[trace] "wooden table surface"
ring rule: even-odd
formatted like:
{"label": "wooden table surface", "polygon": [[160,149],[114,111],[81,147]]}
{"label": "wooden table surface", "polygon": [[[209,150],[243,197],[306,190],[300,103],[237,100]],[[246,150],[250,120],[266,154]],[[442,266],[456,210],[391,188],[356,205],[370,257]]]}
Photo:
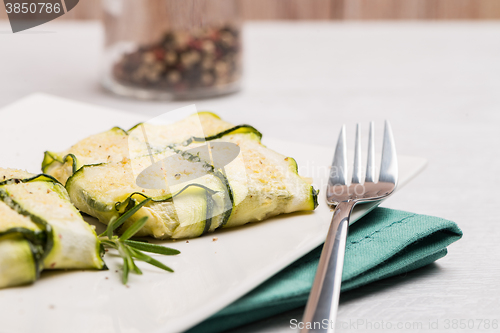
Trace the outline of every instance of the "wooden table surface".
{"label": "wooden table surface", "polygon": [[[457,222],[464,232],[463,239],[450,246],[448,255],[436,263],[403,276],[388,279],[342,294],[338,318],[342,325],[338,332],[376,332],[392,330],[403,332],[458,332],[453,323],[468,325],[464,332],[497,332],[500,319],[500,230],[499,205],[496,192],[500,187],[500,36],[500,23],[253,23],[246,26],[245,88],[239,93],[226,97],[195,101],[198,109],[213,110],[232,123],[251,123],[266,135],[286,140],[319,145],[334,145],[341,123],[353,132],[356,122],[391,120],[399,154],[427,157],[430,164],[421,175],[385,202],[383,206],[446,218]],[[187,102],[152,102],[118,98],[103,91],[98,84],[102,37],[102,31],[97,23],[51,23],[23,33],[11,34],[7,24],[0,25],[0,108],[31,93],[41,91],[76,100],[154,116],[187,104]],[[289,320],[301,318],[303,309],[297,310],[238,329],[233,332],[291,332]]]}
{"label": "wooden table surface", "polygon": [[[491,20],[500,18],[500,2],[496,0],[233,0],[239,7],[242,18],[249,20],[402,20]],[[101,18],[103,14],[102,6],[116,3],[103,0],[86,0],[79,2],[77,6],[58,20],[88,20]],[[189,7],[200,6],[206,1],[211,2],[215,0],[182,0],[183,4]],[[142,2],[154,6],[163,6],[169,2],[173,2],[177,0],[148,0]],[[0,5],[0,19],[6,18],[7,14]]]}

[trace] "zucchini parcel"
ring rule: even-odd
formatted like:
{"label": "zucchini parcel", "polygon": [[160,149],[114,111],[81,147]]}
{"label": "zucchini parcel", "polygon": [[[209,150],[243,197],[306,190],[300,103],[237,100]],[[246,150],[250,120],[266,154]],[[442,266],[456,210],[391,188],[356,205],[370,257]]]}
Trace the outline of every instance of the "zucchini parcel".
{"label": "zucchini parcel", "polygon": [[47,151],[42,162],[42,172],[51,175],[64,184],[73,173],[85,165],[112,162],[119,162],[131,155],[138,156],[145,154],[144,149],[144,133],[148,134],[148,143],[153,147],[163,148],[167,144],[183,142],[193,136],[215,135],[233,127],[230,123],[223,121],[215,114],[208,112],[200,112],[172,124],[156,125],[145,123],[138,124],[127,131],[119,127],[115,127],[107,131],[90,136],[80,141],[67,150],[59,153]]}
{"label": "zucchini parcel", "polygon": [[72,204],[64,187],[56,180],[50,176],[42,174],[36,175],[18,170],[0,168],[0,288],[24,284],[36,281],[42,269],[87,269],[91,268],[101,269],[105,266],[102,257],[102,248],[93,228],[83,220],[80,214]]}
{"label": "zucchini parcel", "polygon": [[[317,205],[317,193],[308,181],[298,175],[297,165],[294,159],[280,154],[264,146],[261,142],[261,135],[254,127],[247,125],[234,126],[221,120],[211,113],[202,113],[200,119],[204,132],[201,137],[196,127],[191,129],[192,122],[185,119],[171,125],[171,132],[158,125],[137,126],[127,131],[129,152],[108,161],[99,156],[93,156],[91,163],[86,164],[90,157],[78,154],[92,149],[69,150],[61,154],[49,153],[59,158],[43,165],[48,173],[58,176],[58,170],[68,169],[66,158],[72,161],[71,175],[66,180],[66,188],[72,201],[77,208],[107,224],[118,218],[143,200],[151,199],[143,206],[121,227],[124,231],[137,220],[147,216],[147,222],[136,236],[151,236],[162,239],[195,237],[222,228],[237,226],[250,222],[260,221],[279,214],[299,211],[314,210]],[[113,145],[103,137],[91,139],[93,146],[109,147]],[[74,146],[83,147],[86,139]]]}

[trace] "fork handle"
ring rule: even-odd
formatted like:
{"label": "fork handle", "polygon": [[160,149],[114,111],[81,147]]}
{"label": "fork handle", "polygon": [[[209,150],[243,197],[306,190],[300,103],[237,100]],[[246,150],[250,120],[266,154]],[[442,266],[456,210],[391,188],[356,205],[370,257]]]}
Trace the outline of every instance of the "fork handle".
{"label": "fork handle", "polygon": [[345,250],[350,214],[355,204],[355,201],[339,202],[335,210],[325,243],[323,247],[315,278],[305,310],[303,321],[304,327],[300,333],[319,332],[324,332],[333,333],[335,329],[335,325],[339,299]]}

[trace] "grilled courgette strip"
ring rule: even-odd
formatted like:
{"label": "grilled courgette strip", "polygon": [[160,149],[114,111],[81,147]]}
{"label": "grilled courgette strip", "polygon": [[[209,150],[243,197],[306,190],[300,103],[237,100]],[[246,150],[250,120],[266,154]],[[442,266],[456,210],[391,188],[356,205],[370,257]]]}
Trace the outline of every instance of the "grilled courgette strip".
{"label": "grilled courgette strip", "polygon": [[14,210],[0,199],[0,288],[33,282],[38,278],[39,274],[43,267],[43,249],[46,243],[43,230],[28,217],[20,214]]}
{"label": "grilled courgette strip", "polygon": [[34,282],[39,277],[38,263],[33,252],[31,243],[20,235],[12,234],[0,236],[0,288],[2,288],[30,283]]}
{"label": "grilled courgette strip", "polygon": [[[152,170],[152,174],[146,176],[144,181],[150,180],[152,184],[146,188],[137,185],[134,170],[136,174],[144,169],[150,164],[150,157],[148,156],[122,162],[84,166],[68,179],[66,186],[72,201],[80,210],[97,218],[102,222],[107,224],[111,219],[116,218],[131,207],[130,203],[134,200],[138,201],[148,198],[153,199],[139,210],[122,228],[125,228],[144,216],[148,217],[146,225],[138,232],[136,236],[152,235],[158,238],[181,238],[198,236],[207,231],[212,231],[222,223],[225,201],[224,195],[226,188],[223,182],[207,170],[205,163],[190,161],[172,151],[168,150],[162,153],[155,154],[154,158],[159,161],[169,158],[175,158],[174,164],[178,167],[165,169],[160,175],[155,173],[163,170]],[[164,178],[171,180],[170,185],[164,189],[153,183]],[[184,182],[190,175],[192,179]],[[188,172],[176,172],[183,169]]]}
{"label": "grilled courgette strip", "polygon": [[[230,218],[223,226],[227,227],[236,226],[250,222],[259,221],[279,214],[307,210],[314,210],[317,206],[317,193],[312,186],[302,179],[298,174],[297,164],[293,158],[286,157],[267,148],[260,141],[261,135],[252,131],[246,132],[231,132],[212,140],[207,143],[233,143],[240,147],[243,163],[239,165],[237,159],[225,166],[224,173],[228,183],[234,208]],[[180,149],[189,150],[198,143],[194,140]],[[222,169],[217,171],[222,173]]]}
{"label": "grilled courgette strip", "polygon": [[64,187],[52,177],[47,175],[33,175],[22,171],[0,168],[0,179],[5,179],[0,182],[0,259],[0,287],[6,287],[35,281],[42,269],[94,268],[99,269],[105,267],[101,257],[103,251],[94,231],[82,218],[80,214],[71,203]]}

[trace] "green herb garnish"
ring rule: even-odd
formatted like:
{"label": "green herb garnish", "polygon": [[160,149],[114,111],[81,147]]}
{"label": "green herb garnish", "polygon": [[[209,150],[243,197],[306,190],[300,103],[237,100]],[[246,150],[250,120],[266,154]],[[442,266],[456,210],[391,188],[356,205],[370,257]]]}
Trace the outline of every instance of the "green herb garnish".
{"label": "green herb garnish", "polygon": [[123,225],[125,221],[129,218],[143,206],[152,199],[149,198],[139,203],[119,217],[111,220],[105,232],[98,236],[104,247],[112,248],[116,249],[123,260],[123,268],[122,281],[125,285],[128,281],[128,276],[129,272],[141,275],[143,273],[135,263],[134,259],[140,260],[167,271],[174,272],[171,268],[142,252],[143,251],[165,255],[177,255],[181,251],[159,245],[130,240],[146,223],[148,217],[143,217],[134,223],[120,236],[114,235],[114,231],[118,228]]}

